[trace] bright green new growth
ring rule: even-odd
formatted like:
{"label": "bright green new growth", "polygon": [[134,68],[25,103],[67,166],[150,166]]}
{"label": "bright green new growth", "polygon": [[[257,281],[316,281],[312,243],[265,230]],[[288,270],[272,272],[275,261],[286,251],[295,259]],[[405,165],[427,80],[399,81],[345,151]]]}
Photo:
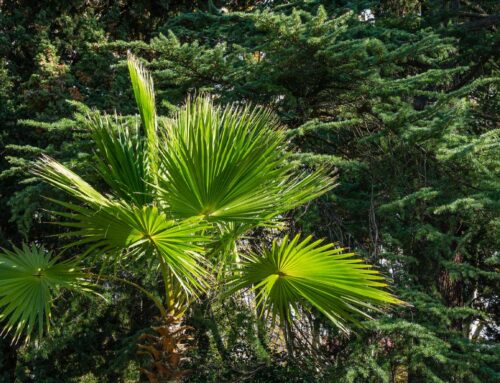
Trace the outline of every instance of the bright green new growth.
{"label": "bright green new growth", "polygon": [[[86,122],[97,150],[96,159],[98,173],[108,187],[108,192],[103,194],[66,167],[49,157],[42,157],[32,172],[79,202],[56,201],[64,210],[53,213],[62,219],[59,224],[71,230],[59,236],[73,240],[66,247],[86,247],[82,256],[93,254],[115,260],[117,266],[127,268],[128,260],[144,256],[153,260],[162,277],[163,301],[148,292],[163,315],[182,316],[191,301],[204,292],[217,289],[212,282],[217,278],[217,286],[230,291],[252,288],[256,290],[257,304],[285,323],[294,320],[293,310],[303,303],[314,306],[343,330],[347,321],[357,322],[354,314],[368,315],[362,310],[389,303],[402,303],[389,293],[377,288],[386,286],[377,272],[330,244],[319,246],[321,241],[311,242],[311,236],[299,243],[299,235],[289,242],[287,237],[279,244],[275,241],[271,250],[248,256],[241,264],[238,256],[232,256],[237,250],[237,239],[251,228],[276,222],[283,213],[321,195],[333,187],[334,180],[322,170],[297,172],[288,159],[285,133],[271,112],[258,107],[216,106],[208,96],[190,99],[174,118],[158,125],[151,77],[132,56],[128,62],[134,92],[140,113],[143,130],[107,116],[89,117]],[[29,337],[37,320],[40,333],[48,319],[52,297],[49,292],[59,287],[76,288],[78,277],[72,262],[57,263],[45,254],[25,248],[15,251],[25,262],[38,260],[50,273],[45,278],[35,277],[36,267],[14,284],[0,283],[2,317],[8,317],[6,332],[14,328],[17,338],[26,327]],[[17,272],[12,253],[6,251],[1,268],[6,275]],[[20,295],[30,292],[30,299],[18,299]],[[36,298],[36,305],[32,307],[30,302]]]}
{"label": "bright green new growth", "polygon": [[177,217],[203,216],[207,219],[216,221],[261,223],[297,206],[317,197],[333,187],[332,179],[325,176],[323,170],[304,176],[295,174],[287,159],[285,135],[276,118],[270,111],[260,108],[229,106],[224,108],[215,106],[209,97],[200,97],[193,100],[189,100],[172,121],[168,122],[163,136],[165,144],[161,150],[163,175],[159,177],[160,199],[165,202],[171,214]]}
{"label": "bright green new growth", "polygon": [[151,76],[144,68],[135,57],[130,54],[128,56],[128,66],[135,98],[140,112],[142,124],[147,142],[147,150],[148,168],[149,172],[145,173],[147,177],[154,181],[158,171],[158,162],[157,153],[158,149],[157,128],[157,121],[153,82]]}

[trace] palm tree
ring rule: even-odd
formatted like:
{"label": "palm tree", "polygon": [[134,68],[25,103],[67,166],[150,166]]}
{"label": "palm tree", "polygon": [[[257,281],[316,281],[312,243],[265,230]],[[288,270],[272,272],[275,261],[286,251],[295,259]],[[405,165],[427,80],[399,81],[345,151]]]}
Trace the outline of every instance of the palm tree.
{"label": "palm tree", "polygon": [[134,285],[154,302],[164,323],[178,323],[191,303],[204,294],[240,294],[245,292],[254,297],[257,313],[269,316],[289,332],[300,308],[314,307],[342,329],[375,308],[402,302],[381,287],[386,286],[382,277],[368,265],[341,248],[309,237],[301,240],[300,235],[275,239],[270,247],[244,252],[237,241],[257,227],[266,227],[275,232],[280,231],[284,213],[325,193],[334,187],[334,179],[324,170],[298,169],[289,159],[285,132],[271,112],[263,108],[235,105],[224,107],[216,106],[209,96],[190,98],[172,119],[159,118],[156,113],[152,78],[136,59],[129,55],[128,64],[134,94],[140,114],[140,123],[132,125],[123,120],[104,115],[90,115],[86,123],[96,148],[96,169],[106,188],[106,192],[98,190],[72,171],[52,158],[42,157],[32,170],[37,176],[70,195],[72,202],[54,200],[61,208],[55,215],[61,218],[59,224],[69,229],[59,235],[70,240],[67,247],[80,251],[78,258],[63,262],[37,246],[4,250],[0,257],[0,318],[5,321],[4,331],[13,332],[16,339],[24,335],[27,340],[34,331],[41,335],[49,324],[50,308],[59,288],[92,292],[93,274],[79,266],[83,258],[96,255],[132,272],[129,268],[139,256],[152,261],[153,271],[161,276],[154,291],[114,275],[99,278]]}

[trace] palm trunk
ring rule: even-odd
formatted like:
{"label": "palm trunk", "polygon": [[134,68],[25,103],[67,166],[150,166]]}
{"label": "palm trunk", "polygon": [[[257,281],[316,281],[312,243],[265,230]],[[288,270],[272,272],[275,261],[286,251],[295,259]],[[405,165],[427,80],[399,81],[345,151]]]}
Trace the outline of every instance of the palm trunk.
{"label": "palm trunk", "polygon": [[152,327],[154,334],[148,333],[140,337],[139,354],[145,355],[150,358],[150,365],[146,368],[141,368],[141,373],[147,377],[149,383],[168,383],[179,382],[181,378],[189,374],[190,371],[184,368],[186,357],[186,353],[191,346],[189,342],[193,339],[189,333],[194,328],[182,324],[181,320],[172,316],[160,318],[160,325],[156,327]]}

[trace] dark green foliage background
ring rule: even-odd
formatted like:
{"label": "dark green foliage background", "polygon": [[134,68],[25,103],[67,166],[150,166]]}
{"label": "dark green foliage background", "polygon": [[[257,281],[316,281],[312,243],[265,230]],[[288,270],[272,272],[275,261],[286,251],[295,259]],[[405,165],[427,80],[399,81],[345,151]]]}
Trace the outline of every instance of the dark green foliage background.
{"label": "dark green foliage background", "polygon": [[[221,102],[252,102],[272,108],[286,126],[297,154],[295,159],[306,166],[329,165],[338,168],[338,186],[332,193],[293,214],[290,231],[301,230],[351,247],[390,277],[394,292],[412,305],[381,314],[354,335],[341,335],[316,313],[303,320],[321,331],[322,343],[301,348],[292,356],[270,350],[264,325],[236,301],[195,306],[188,319],[195,328],[197,348],[192,355],[194,370],[189,382],[243,381],[270,382],[494,382],[500,381],[498,276],[500,232],[499,44],[500,18],[497,1],[464,0],[304,1],[82,1],[48,1],[0,0],[0,246],[28,241],[42,242],[51,249],[62,245],[51,235],[59,229],[48,224],[50,204],[42,198],[55,192],[27,177],[26,171],[39,153],[46,153],[93,178],[92,166],[87,160],[92,150],[78,121],[89,107],[126,114],[136,113],[123,60],[128,49],[147,61],[154,76],[161,114],[169,114],[189,93],[210,92]],[[66,295],[58,302],[52,334],[38,344],[27,347],[11,346],[7,338],[0,343],[0,382],[50,382],[123,382],[136,378],[135,339],[152,324],[153,309],[134,292],[120,285],[106,292],[112,304]],[[376,19],[362,21],[359,15],[370,7]]]}

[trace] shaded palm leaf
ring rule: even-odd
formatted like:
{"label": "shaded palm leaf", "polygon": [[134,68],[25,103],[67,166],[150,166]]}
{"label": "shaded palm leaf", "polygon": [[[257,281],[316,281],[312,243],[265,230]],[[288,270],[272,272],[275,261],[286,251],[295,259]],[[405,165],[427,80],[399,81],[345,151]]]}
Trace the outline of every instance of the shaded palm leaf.
{"label": "shaded palm leaf", "polygon": [[128,126],[122,122],[112,120],[109,116],[89,115],[86,120],[87,126],[91,132],[91,136],[98,152],[95,157],[97,170],[103,179],[110,187],[116,196],[125,200],[139,205],[151,202],[152,198],[152,188],[148,181],[148,167],[147,148],[144,144],[144,140],[137,128]]}
{"label": "shaded palm leaf", "polygon": [[73,289],[79,291],[89,291],[90,285],[85,279],[85,275],[77,266],[74,261],[61,261],[42,248],[34,246],[29,247],[25,245],[21,248],[14,247],[12,251],[3,249],[0,253],[0,320],[5,321],[4,332],[13,332],[16,341],[25,333],[27,341],[34,331],[41,335],[49,324],[52,301],[57,293],[62,288]]}
{"label": "shaded palm leaf", "polygon": [[244,262],[240,273],[233,283],[232,291],[250,287],[255,290],[257,305],[262,308],[266,307],[275,319],[278,315],[281,321],[292,322],[293,311],[297,311],[298,307],[306,302],[320,311],[339,327],[345,331],[345,321],[357,322],[353,313],[368,316],[367,311],[381,305],[403,303],[386,291],[379,288],[387,286],[382,276],[370,266],[355,258],[353,253],[344,253],[344,249],[335,247],[330,243],[322,245],[322,240],[312,241],[311,235],[301,242],[298,234],[291,242],[286,236],[280,243],[274,241],[271,249],[265,250],[259,255],[252,255]]}
{"label": "shaded palm leaf", "polygon": [[285,134],[279,127],[276,117],[268,111],[260,108],[216,107],[208,97],[200,97],[189,101],[186,105],[166,127],[165,145],[160,149],[162,162],[162,176],[159,180],[160,196],[168,206],[172,214],[179,217],[188,217],[202,215],[211,220],[246,222],[258,222],[268,219],[317,197],[333,187],[333,180],[320,171],[304,176],[299,176],[294,173],[285,153]]}

